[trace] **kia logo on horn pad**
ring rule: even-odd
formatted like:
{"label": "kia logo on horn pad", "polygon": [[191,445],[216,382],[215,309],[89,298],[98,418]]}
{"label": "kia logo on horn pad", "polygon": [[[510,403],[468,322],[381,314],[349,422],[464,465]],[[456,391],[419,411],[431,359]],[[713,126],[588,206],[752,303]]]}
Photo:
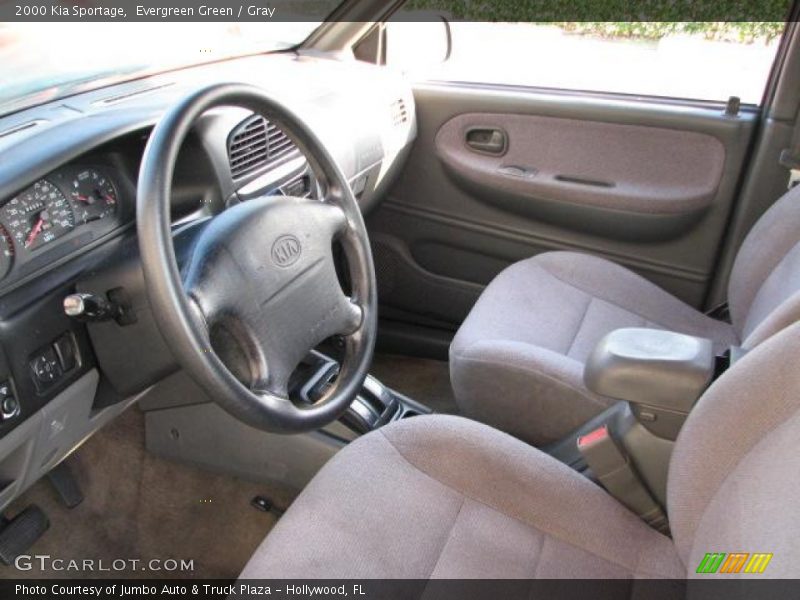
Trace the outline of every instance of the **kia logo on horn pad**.
{"label": "kia logo on horn pad", "polygon": [[271,255],[273,261],[277,266],[284,267],[292,266],[300,257],[302,249],[300,242],[297,238],[291,235],[283,235],[272,244]]}

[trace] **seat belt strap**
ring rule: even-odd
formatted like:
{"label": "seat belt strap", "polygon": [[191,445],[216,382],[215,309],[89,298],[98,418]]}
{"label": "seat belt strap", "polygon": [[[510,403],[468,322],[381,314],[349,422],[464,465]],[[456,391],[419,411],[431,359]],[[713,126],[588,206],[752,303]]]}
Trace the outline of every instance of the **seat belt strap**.
{"label": "seat belt strap", "polygon": [[608,492],[619,501],[652,527],[664,533],[668,533],[668,525],[666,515],[647,489],[632,464],[627,454],[617,443],[610,434],[606,424],[577,439],[577,447],[591,470]]}

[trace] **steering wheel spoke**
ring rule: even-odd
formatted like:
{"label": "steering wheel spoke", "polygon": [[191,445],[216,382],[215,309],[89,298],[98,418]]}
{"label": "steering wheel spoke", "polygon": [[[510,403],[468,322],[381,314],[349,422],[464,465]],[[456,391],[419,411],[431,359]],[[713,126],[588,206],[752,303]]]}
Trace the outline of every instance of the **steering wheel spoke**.
{"label": "steering wheel spoke", "polygon": [[350,336],[360,329],[364,319],[364,310],[350,298],[346,298],[345,310],[344,311],[336,333],[345,336]]}
{"label": "steering wheel spoke", "polygon": [[188,311],[193,322],[199,331],[203,333],[207,339],[210,339],[210,329],[209,322],[206,315],[208,314],[194,296],[190,294],[191,295],[187,295],[188,305]]}
{"label": "steering wheel spoke", "polygon": [[268,377],[255,383],[252,387],[253,392],[263,399],[265,398],[284,399],[288,401],[289,392],[288,387],[288,380],[278,380]]}

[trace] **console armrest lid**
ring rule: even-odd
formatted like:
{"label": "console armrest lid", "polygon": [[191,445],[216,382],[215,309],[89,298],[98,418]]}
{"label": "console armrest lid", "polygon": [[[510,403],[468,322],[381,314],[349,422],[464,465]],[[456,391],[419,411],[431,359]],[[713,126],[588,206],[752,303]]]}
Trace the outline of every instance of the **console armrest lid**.
{"label": "console armrest lid", "polygon": [[596,393],[636,404],[642,404],[687,413],[711,381],[714,372],[715,358],[712,342],[706,339],[663,330],[636,328],[623,328],[609,333],[598,343],[587,361],[584,372],[584,380],[588,388]]}

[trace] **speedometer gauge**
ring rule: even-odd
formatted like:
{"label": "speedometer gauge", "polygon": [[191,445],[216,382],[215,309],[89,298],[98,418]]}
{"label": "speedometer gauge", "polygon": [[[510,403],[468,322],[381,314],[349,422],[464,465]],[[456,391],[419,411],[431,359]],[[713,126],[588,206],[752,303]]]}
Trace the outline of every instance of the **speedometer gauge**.
{"label": "speedometer gauge", "polygon": [[77,173],[70,184],[70,198],[77,223],[86,223],[115,215],[117,204],[117,193],[111,181],[102,173],[95,169],[85,169]]}
{"label": "speedometer gauge", "polygon": [[34,250],[64,235],[73,229],[74,225],[73,213],[68,201],[60,189],[47,180],[42,179],[10,201],[3,209],[4,222],[10,234],[17,245],[28,250]]}

